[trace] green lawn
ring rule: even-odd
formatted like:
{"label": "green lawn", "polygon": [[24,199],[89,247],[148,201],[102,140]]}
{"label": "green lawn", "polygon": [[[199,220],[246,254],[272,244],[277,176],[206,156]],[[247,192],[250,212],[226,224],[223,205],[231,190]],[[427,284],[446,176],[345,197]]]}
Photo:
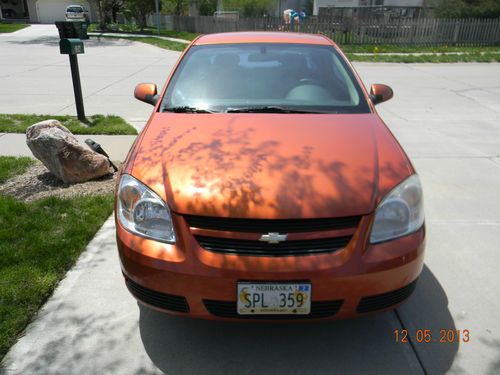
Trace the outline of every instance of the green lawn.
{"label": "green lawn", "polygon": [[25,24],[12,24],[0,23],[0,33],[9,33],[17,31],[21,29],[23,29],[30,26],[31,25]]}
{"label": "green lawn", "polygon": [[500,53],[487,53],[468,53],[459,55],[455,54],[435,54],[413,55],[382,55],[378,54],[368,55],[355,55],[351,53],[346,53],[347,57],[352,61],[377,62],[411,63],[446,63],[469,62],[500,62]]}
{"label": "green lawn", "polygon": [[[341,45],[339,46],[352,61],[383,62],[414,63],[441,63],[464,62],[496,62],[500,61],[500,46],[463,47],[459,46],[437,46],[433,47],[421,46],[405,46],[383,45],[373,45]],[[424,55],[384,55],[388,53],[418,53]],[[355,55],[355,53],[368,53],[372,55]]]}
{"label": "green lawn", "polygon": [[74,134],[108,134],[113,135],[122,134],[135,135],[138,131],[120,117],[109,115],[108,116],[96,115],[87,117],[90,123],[86,124],[81,123],[76,117],[70,116],[36,115],[34,114],[0,114],[0,132],[17,133],[24,133],[29,126],[41,121],[49,119],[54,119],[58,120]]}
{"label": "green lawn", "polygon": [[[113,210],[113,198],[111,194],[104,196],[81,196],[69,199],[63,199],[52,197],[26,204],[10,197],[0,196],[0,361],[34,316],[38,310],[51,294],[59,282],[73,265],[80,254]],[[26,164],[25,158],[19,159],[17,163],[11,158],[0,157],[0,167],[3,176],[21,172]]]}
{"label": "green lawn", "polygon": [[129,38],[127,38],[138,42],[141,42],[149,44],[165,49],[171,50],[178,51],[182,52],[187,46],[187,44],[170,41],[152,37],[146,37],[148,38],[140,37],[135,37]]}
{"label": "green lawn", "polygon": [[[444,47],[435,49],[429,48],[418,49],[417,47],[406,48],[394,46],[386,46],[383,48],[374,50],[375,46],[348,45],[341,47],[351,61],[378,62],[413,63],[442,63],[465,62],[500,62],[500,49],[497,47],[477,47],[461,48],[452,48],[442,51]],[[150,44],[165,49],[177,51],[183,51],[187,46],[186,44],[169,41],[151,37],[125,37],[125,39]],[[380,53],[425,53],[422,55],[384,55]],[[117,38],[124,38],[115,36],[111,34],[107,34],[102,37]],[[446,52],[464,52],[464,54],[446,54]],[[357,55],[354,53],[371,53],[371,55]]]}
{"label": "green lawn", "polygon": [[[163,36],[176,38],[188,40],[192,41],[193,40],[198,36],[201,34],[178,31],[164,29],[160,29],[160,34]],[[152,34],[156,34],[156,29],[152,29]]]}
{"label": "green lawn", "polygon": [[363,45],[338,45],[345,53],[436,53],[459,52],[465,53],[500,52],[500,46],[463,47],[457,46],[447,46],[447,45],[431,47],[423,46],[408,46],[386,45],[365,44]]}
{"label": "green lawn", "polygon": [[[500,62],[500,46],[465,47],[457,46],[446,46],[448,45],[430,47],[426,46],[407,46],[387,45],[365,44],[361,45],[353,44],[348,44],[344,45],[338,44],[351,61],[382,62],[413,63],[421,63],[425,62],[432,63],[466,62]],[[153,38],[155,37],[141,38],[131,36],[125,38],[127,39],[150,44],[165,49],[177,51],[182,51],[186,48],[185,44]],[[156,35],[156,29],[152,28],[146,28],[142,31],[135,25],[129,25],[117,24],[115,32],[126,33],[132,33],[150,35]],[[192,40],[200,34],[161,29],[161,35],[188,40]],[[379,55],[382,53],[424,53],[424,55],[417,56],[383,55]],[[89,31],[96,31],[96,25],[94,24],[89,26]],[[455,55],[445,54],[451,52],[460,52],[465,54],[459,55]],[[107,37],[118,38],[111,33],[102,36]],[[374,55],[354,55],[354,53],[369,53]],[[350,40],[356,40],[354,33]]]}
{"label": "green lawn", "polygon": [[27,157],[9,157],[3,156],[5,157],[0,157],[0,183],[4,182],[15,175],[24,173],[28,167],[34,164],[35,160],[31,158]]}
{"label": "green lawn", "polygon": [[[139,27],[133,24],[129,25],[123,24],[109,25],[115,29],[109,30],[106,32],[130,33],[134,34],[153,35],[157,35],[157,28],[145,28],[141,31]],[[196,38],[200,34],[178,31],[170,30],[162,28],[160,30],[160,35],[163,36],[181,39],[188,40],[190,41]],[[97,24],[91,24],[88,29],[88,32],[100,32]]]}

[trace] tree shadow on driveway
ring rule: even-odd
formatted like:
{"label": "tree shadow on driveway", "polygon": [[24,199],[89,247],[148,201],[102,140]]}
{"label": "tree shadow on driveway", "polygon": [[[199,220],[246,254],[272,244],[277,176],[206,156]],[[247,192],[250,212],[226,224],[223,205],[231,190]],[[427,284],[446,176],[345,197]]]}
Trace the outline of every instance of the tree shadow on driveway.
{"label": "tree shadow on driveway", "polygon": [[[91,47],[116,46],[128,46],[133,44],[137,42],[125,39],[113,38],[92,38],[83,40],[85,48]],[[45,36],[26,40],[10,40],[5,42],[12,44],[29,45],[37,45],[41,44],[49,46],[59,46],[60,37],[56,36]]]}
{"label": "tree shadow on driveway", "polygon": [[[235,373],[242,374],[265,373],[373,373],[410,373],[422,373],[422,367],[410,344],[396,342],[394,330],[402,328],[397,314],[404,316],[403,323],[415,314],[428,323],[425,327],[415,326],[416,329],[431,329],[436,338],[439,333],[434,327],[454,329],[455,325],[448,309],[448,301],[444,291],[430,270],[425,266],[415,293],[406,304],[404,313],[391,312],[350,320],[327,322],[291,324],[285,323],[235,323],[195,320],[169,316],[140,305],[140,333],[146,352],[157,367],[166,373]],[[433,344],[427,352],[426,360],[432,361],[432,373],[443,373],[450,368],[458,349],[459,343]]]}
{"label": "tree shadow on driveway", "polygon": [[6,41],[8,43],[13,44],[28,45],[41,44],[54,46],[58,46],[59,44],[59,37],[53,36],[42,36],[44,37],[40,37],[32,39],[12,40]]}

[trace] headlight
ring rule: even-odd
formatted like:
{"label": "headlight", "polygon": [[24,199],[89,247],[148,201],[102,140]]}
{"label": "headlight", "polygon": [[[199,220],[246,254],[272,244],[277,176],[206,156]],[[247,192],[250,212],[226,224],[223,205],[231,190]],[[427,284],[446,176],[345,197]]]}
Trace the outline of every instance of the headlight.
{"label": "headlight", "polygon": [[117,215],[122,226],[131,232],[140,236],[163,242],[171,243],[175,243],[175,235],[171,215],[167,206],[161,199],[161,198],[139,181],[130,175],[124,174],[121,178],[118,191],[117,204]]}
{"label": "headlight", "polygon": [[376,209],[374,222],[371,233],[370,240],[371,243],[377,243],[401,237],[416,232],[423,224],[424,220],[423,197],[421,185],[417,174],[411,176],[401,183],[388,194],[382,201]]}

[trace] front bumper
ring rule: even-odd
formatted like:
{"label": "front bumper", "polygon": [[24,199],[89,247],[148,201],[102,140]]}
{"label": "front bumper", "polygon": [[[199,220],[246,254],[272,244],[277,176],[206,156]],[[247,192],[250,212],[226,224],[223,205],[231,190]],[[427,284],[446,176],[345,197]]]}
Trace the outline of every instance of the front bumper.
{"label": "front bumper", "polygon": [[[117,222],[117,240],[123,274],[130,291],[140,301],[154,308],[174,314],[209,319],[335,319],[348,318],[395,307],[411,294],[422,269],[425,243],[425,227],[411,235],[376,245],[369,244],[367,237],[372,220],[370,216],[363,217],[351,241],[343,250],[332,253],[302,256],[270,257],[243,256],[213,253],[200,247],[181,216],[173,215],[178,242],[174,245],[164,244],[136,236],[127,231]],[[312,310],[309,316],[239,316],[236,312],[236,282],[243,281],[307,281],[312,283]]]}

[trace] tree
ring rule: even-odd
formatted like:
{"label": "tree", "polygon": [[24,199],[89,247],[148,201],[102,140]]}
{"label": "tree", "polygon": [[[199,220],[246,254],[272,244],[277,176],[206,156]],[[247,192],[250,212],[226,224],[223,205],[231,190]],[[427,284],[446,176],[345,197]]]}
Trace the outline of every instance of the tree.
{"label": "tree", "polygon": [[106,30],[106,23],[107,13],[109,8],[108,4],[109,0],[92,0],[95,5],[97,9],[98,21],[100,31],[101,30]]}
{"label": "tree", "polygon": [[239,11],[240,16],[247,17],[259,17],[263,15],[273,11],[276,6],[276,0],[227,0],[223,2],[224,6],[224,10],[229,11]]}
{"label": "tree", "polygon": [[108,0],[108,6],[109,12],[111,15],[111,19],[113,23],[117,23],[117,14],[121,9],[123,6],[123,0]]}
{"label": "tree", "polygon": [[500,17],[500,0],[437,0],[435,11],[436,16],[443,18],[493,18]]}
{"label": "tree", "polygon": [[123,0],[92,0],[97,10],[99,29],[102,30],[106,30],[106,25],[111,22],[117,23],[117,14],[123,6]]}
{"label": "tree", "polygon": [[155,11],[155,0],[124,0],[124,7],[127,13],[133,17],[134,17],[139,26],[142,31],[146,26],[147,16]]}
{"label": "tree", "polygon": [[200,0],[198,4],[199,15],[204,16],[210,16],[214,14],[214,13],[217,9],[217,0]]}
{"label": "tree", "polygon": [[163,0],[163,13],[168,14],[182,15],[186,15],[188,14],[189,4],[189,0]]}

